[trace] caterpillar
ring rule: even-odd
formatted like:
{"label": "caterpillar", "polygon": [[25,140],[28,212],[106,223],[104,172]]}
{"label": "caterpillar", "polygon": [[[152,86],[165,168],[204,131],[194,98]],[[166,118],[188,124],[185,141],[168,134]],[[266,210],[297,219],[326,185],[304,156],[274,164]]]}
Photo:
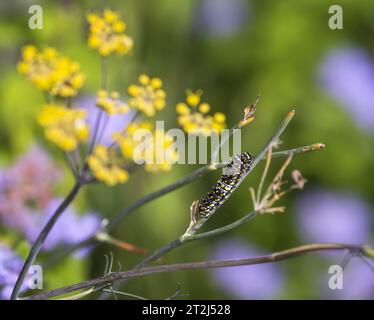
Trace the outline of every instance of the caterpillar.
{"label": "caterpillar", "polygon": [[234,191],[243,175],[249,170],[253,161],[253,157],[249,153],[245,152],[235,156],[230,163],[225,166],[224,170],[229,171],[230,174],[224,174],[213,187],[209,193],[199,202],[198,207],[198,213],[200,219],[207,220],[221,205],[230,195]]}

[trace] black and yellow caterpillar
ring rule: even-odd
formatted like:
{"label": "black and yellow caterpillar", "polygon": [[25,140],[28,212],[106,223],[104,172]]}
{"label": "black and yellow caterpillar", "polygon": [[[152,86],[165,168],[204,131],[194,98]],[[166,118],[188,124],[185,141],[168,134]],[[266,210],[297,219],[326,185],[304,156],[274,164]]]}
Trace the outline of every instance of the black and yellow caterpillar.
{"label": "black and yellow caterpillar", "polygon": [[198,206],[198,210],[199,218],[203,220],[207,220],[221,205],[229,196],[234,190],[237,186],[239,182],[242,177],[250,168],[253,161],[253,157],[249,153],[245,152],[238,155],[236,155],[229,164],[226,165],[224,169],[224,173],[208,194],[199,202]]}

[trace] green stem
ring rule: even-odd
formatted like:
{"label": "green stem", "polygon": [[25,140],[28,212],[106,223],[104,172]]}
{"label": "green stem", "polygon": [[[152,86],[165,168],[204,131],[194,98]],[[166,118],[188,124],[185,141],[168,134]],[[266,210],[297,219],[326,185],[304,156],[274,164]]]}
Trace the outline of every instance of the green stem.
{"label": "green stem", "polygon": [[183,244],[182,240],[178,238],[172,241],[166,245],[156,251],[152,254],[150,255],[134,267],[133,269],[138,269],[144,267],[150,263],[158,259],[167,253]]}
{"label": "green stem", "polygon": [[123,280],[152,274],[174,272],[185,270],[192,270],[218,268],[251,265],[255,265],[280,261],[300,256],[314,252],[335,251],[343,251],[347,250],[351,252],[358,252],[365,255],[365,249],[369,246],[360,246],[347,244],[327,243],[317,243],[304,245],[266,255],[241,259],[195,262],[166,265],[162,265],[151,267],[139,268],[123,272],[114,272],[104,276],[67,286],[24,298],[24,300],[38,300],[47,299],[83,289],[92,288],[101,288]]}
{"label": "green stem", "polygon": [[238,227],[243,224],[251,220],[257,216],[257,212],[256,211],[252,211],[234,222],[219,228],[209,231],[192,235],[187,236],[183,238],[182,237],[182,242],[185,243],[209,237],[215,236],[220,234],[231,230]]}
{"label": "green stem", "polygon": [[30,251],[28,256],[18,277],[14,287],[11,295],[11,299],[14,300],[18,298],[19,294],[28,271],[30,267],[35,260],[43,245],[47,237],[55,224],[61,215],[64,211],[71,203],[77,195],[81,187],[81,185],[78,181],[67,196],[59,206],[56,210],[52,217],[51,217],[38,236]]}
{"label": "green stem", "polygon": [[115,226],[126,216],[138,208],[160,197],[180,188],[192,182],[201,177],[211,170],[208,164],[205,166],[200,168],[187,175],[187,176],[181,179],[176,182],[156,191],[149,194],[135,202],[128,207],[121,211],[111,219],[107,227],[108,232]]}

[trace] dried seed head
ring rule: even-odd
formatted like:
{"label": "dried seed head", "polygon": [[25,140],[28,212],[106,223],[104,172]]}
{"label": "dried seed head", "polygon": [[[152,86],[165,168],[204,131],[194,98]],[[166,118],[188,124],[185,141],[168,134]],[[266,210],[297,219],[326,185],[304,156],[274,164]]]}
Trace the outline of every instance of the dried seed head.
{"label": "dried seed head", "polygon": [[299,189],[303,189],[305,184],[307,181],[302,175],[300,171],[298,170],[293,170],[291,174],[293,180],[295,184],[294,183],[294,187],[295,187]]}
{"label": "dried seed head", "polygon": [[256,112],[256,108],[259,101],[260,96],[258,95],[255,102],[251,105],[245,108],[244,110],[244,114],[243,118],[240,122],[240,127],[243,127],[247,125],[252,122],[255,118],[254,113]]}

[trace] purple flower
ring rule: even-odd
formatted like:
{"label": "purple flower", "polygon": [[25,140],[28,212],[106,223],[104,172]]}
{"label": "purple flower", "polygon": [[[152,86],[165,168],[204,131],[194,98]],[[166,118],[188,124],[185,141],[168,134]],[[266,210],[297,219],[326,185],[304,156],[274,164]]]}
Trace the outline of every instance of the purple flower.
{"label": "purple flower", "polygon": [[9,299],[13,288],[16,281],[19,273],[23,265],[22,259],[15,253],[5,244],[0,242],[0,299]]}
{"label": "purple flower", "polygon": [[[214,280],[223,290],[237,298],[246,299],[264,299],[273,298],[280,294],[283,286],[283,280],[281,272],[277,266],[273,264],[263,264],[259,265],[255,265],[212,269],[212,275]],[[232,259],[247,258],[261,255],[256,250],[250,247],[242,241],[233,239],[220,242],[214,249],[211,257],[213,260]]]}
{"label": "purple flower", "polygon": [[[372,261],[364,261],[358,257],[353,257],[346,266],[343,271],[342,283],[343,285],[342,289],[333,289],[329,288],[329,278],[334,275],[326,273],[321,282],[320,287],[326,298],[331,299],[374,299],[374,266]],[[331,260],[331,264],[335,264],[339,265],[345,256],[341,254],[334,256],[334,261]],[[371,262],[371,266],[367,264]]]}
{"label": "purple flower", "polygon": [[248,15],[248,2],[241,0],[202,0],[199,5],[196,20],[196,24],[199,31],[210,36],[224,36],[232,34],[240,30],[246,22]]}
{"label": "purple flower", "polygon": [[331,51],[325,58],[320,68],[320,76],[321,82],[325,90],[348,110],[354,119],[359,125],[368,130],[374,133],[374,61],[364,50],[357,48],[345,48]]}
{"label": "purple flower", "polygon": [[[90,212],[83,215],[77,215],[77,214],[72,207],[68,207],[62,215],[56,224],[52,229],[45,242],[43,249],[48,251],[58,246],[66,244],[75,244],[88,238],[89,237],[94,235],[100,228],[101,219],[98,214]],[[50,201],[44,209],[42,214],[35,212],[33,214],[33,225],[27,229],[26,236],[30,242],[34,242],[41,230],[63,200],[58,198]]]}
{"label": "purple flower", "polygon": [[[39,233],[62,201],[62,199],[53,198],[52,192],[54,183],[56,183],[61,174],[60,170],[56,167],[46,152],[40,147],[34,146],[20,158],[10,167],[0,171],[0,221],[8,227],[14,228],[22,232],[31,243],[35,241]],[[45,250],[50,250],[60,245],[67,244],[75,244],[93,235],[98,231],[101,219],[96,213],[87,213],[81,216],[76,214],[73,208],[69,207],[62,215],[50,233],[43,248]]]}
{"label": "purple flower", "polygon": [[[116,114],[110,116],[103,112],[101,124],[101,129],[105,128],[104,129],[100,138],[102,138],[98,141],[106,146],[110,146],[113,141],[113,134],[117,132],[122,132],[126,127],[129,122],[133,116],[133,111],[129,111],[128,113],[124,114]],[[87,121],[91,130],[91,140],[96,123],[97,116],[100,110],[95,104],[96,99],[93,97],[86,97],[78,100],[77,106],[86,109],[88,113]]]}
{"label": "purple flower", "polygon": [[5,171],[3,171],[1,181],[3,185],[3,188],[11,188],[14,186],[24,185],[28,189],[23,192],[27,192],[35,196],[39,196],[41,192],[45,192],[44,187],[41,191],[40,188],[32,188],[30,184],[34,185],[36,184],[45,187],[56,182],[61,177],[61,171],[54,163],[46,151],[38,145],[34,145],[29,148],[29,150],[20,157],[17,160],[12,166]]}
{"label": "purple flower", "polygon": [[5,168],[0,171],[0,221],[9,227],[16,228],[24,232],[31,223],[30,213],[34,210],[43,208],[52,196],[52,186],[58,180],[61,175],[60,169],[56,167],[51,159],[48,155],[41,147],[34,145],[9,168]]}
{"label": "purple flower", "polygon": [[373,212],[365,201],[355,195],[342,193],[337,193],[329,191],[320,190],[305,193],[299,198],[296,204],[296,210],[299,223],[301,236],[307,241],[318,242],[337,242],[355,244],[369,243],[371,231],[370,224],[370,216]]}

